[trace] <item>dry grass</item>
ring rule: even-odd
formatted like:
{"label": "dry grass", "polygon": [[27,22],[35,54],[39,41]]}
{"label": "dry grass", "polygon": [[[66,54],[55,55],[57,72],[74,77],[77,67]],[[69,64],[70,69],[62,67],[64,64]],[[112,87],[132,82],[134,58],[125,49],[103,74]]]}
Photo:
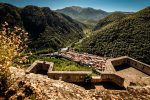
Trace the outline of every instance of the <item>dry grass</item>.
{"label": "dry grass", "polygon": [[[8,24],[6,21],[3,25],[2,23],[2,30],[0,32],[0,89],[1,93],[3,92],[7,89],[8,85],[7,83],[9,82],[9,76],[10,76],[9,72],[9,68],[12,64],[12,61],[15,56],[19,56],[20,54],[26,46],[25,43],[27,41],[28,33],[27,33],[23,30],[21,28],[15,27],[12,29],[10,29]],[[3,94],[0,94],[0,96],[1,95]]]}

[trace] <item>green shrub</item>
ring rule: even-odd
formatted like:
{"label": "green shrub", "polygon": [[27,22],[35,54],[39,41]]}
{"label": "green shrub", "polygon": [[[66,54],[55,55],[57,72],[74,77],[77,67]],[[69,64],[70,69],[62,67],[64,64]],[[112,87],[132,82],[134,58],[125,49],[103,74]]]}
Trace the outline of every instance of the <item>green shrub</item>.
{"label": "green shrub", "polygon": [[52,49],[46,49],[42,50],[39,50],[34,53],[38,55],[39,54],[46,54],[54,52],[54,50]]}
{"label": "green shrub", "polygon": [[85,83],[91,83],[92,77],[91,73],[90,75],[87,75],[84,80]]}

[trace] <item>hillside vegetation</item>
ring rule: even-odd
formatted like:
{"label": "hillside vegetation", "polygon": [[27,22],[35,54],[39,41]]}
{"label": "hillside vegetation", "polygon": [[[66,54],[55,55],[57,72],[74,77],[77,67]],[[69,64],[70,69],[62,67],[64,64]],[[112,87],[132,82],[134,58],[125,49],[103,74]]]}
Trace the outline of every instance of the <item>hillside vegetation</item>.
{"label": "hillside vegetation", "polygon": [[[148,64],[150,64],[150,7],[148,7],[136,13],[132,14],[122,18],[114,21],[108,24],[105,24],[101,25],[101,23],[102,23],[108,22],[104,19],[100,21],[100,22],[95,28],[93,33],[94,35],[89,38],[88,38],[81,43],[80,50],[86,52],[103,56],[106,56],[115,57],[127,55],[136,59],[144,62]],[[99,26],[100,24],[100,28]]]}
{"label": "hillside vegetation", "polygon": [[57,50],[62,47],[64,47],[69,44],[77,41],[83,37],[84,35],[83,30],[86,26],[72,19],[68,16],[54,12],[49,8],[45,7],[39,7],[30,5],[23,8],[19,8],[11,5],[10,4],[0,3],[0,23],[2,23],[5,21],[7,21],[9,23],[9,27],[17,26],[22,27],[26,31],[28,32],[30,37],[29,48],[33,50],[49,49],[50,50]]}
{"label": "hillside vegetation", "polygon": [[120,20],[128,15],[120,12],[115,12],[105,18],[100,20],[96,26],[95,26],[93,30],[98,30],[102,27],[107,25],[118,20]]}
{"label": "hillside vegetation", "polygon": [[[29,65],[30,65],[36,61],[36,60],[43,61],[53,62],[54,64],[54,69],[52,70],[57,71],[92,71],[92,68],[87,65],[85,65],[72,61],[69,60],[61,57],[43,57],[36,55],[31,55],[29,57],[28,55],[28,60],[25,64],[25,62],[23,63],[24,65],[24,69],[25,67],[29,67]],[[21,64],[20,65],[21,67]]]}

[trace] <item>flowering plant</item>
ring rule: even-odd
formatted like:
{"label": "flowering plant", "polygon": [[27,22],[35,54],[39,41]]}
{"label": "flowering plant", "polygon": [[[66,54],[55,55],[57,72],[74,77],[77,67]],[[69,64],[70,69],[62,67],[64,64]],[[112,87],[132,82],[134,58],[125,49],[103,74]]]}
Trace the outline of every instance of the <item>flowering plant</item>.
{"label": "flowering plant", "polygon": [[0,31],[0,91],[4,91],[6,88],[6,84],[10,75],[9,71],[9,67],[11,66],[13,58],[16,56],[19,56],[22,51],[28,46],[26,45],[25,44],[28,39],[28,33],[27,33],[23,30],[21,28],[15,27],[10,29],[8,24],[6,21],[3,25],[2,23],[2,27]]}

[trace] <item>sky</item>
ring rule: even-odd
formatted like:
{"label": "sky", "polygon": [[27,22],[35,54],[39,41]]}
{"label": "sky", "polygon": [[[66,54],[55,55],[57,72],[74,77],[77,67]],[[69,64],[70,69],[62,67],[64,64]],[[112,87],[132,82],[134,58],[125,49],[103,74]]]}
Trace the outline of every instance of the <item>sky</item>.
{"label": "sky", "polygon": [[34,5],[42,7],[50,7],[52,10],[61,9],[65,7],[73,6],[90,7],[97,9],[105,10],[106,11],[111,12],[116,11],[120,11],[135,12],[140,10],[146,7],[150,6],[150,0],[0,0],[0,2],[3,2],[12,4],[19,7],[23,7],[27,5]]}

